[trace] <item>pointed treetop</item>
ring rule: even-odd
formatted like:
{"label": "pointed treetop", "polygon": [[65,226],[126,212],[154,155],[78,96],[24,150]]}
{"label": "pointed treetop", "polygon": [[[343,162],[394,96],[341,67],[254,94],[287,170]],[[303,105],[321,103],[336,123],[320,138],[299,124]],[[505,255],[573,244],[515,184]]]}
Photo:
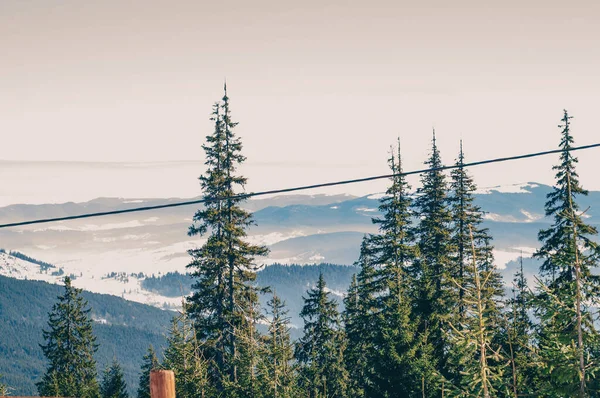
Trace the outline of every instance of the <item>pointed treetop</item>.
{"label": "pointed treetop", "polygon": [[223,100],[226,101],[228,100],[227,91],[227,87],[226,78],[224,78],[224,83],[223,87],[224,93]]}
{"label": "pointed treetop", "polygon": [[436,146],[436,139],[435,128],[433,128],[433,138],[432,140],[434,149]]}
{"label": "pointed treetop", "polygon": [[458,160],[458,164],[462,166],[464,162],[463,142],[463,141],[461,138],[460,143],[459,156]]}
{"label": "pointed treetop", "polygon": [[397,138],[398,144],[397,150],[398,166],[398,173],[402,173],[402,167],[401,148],[401,144],[400,137]]}

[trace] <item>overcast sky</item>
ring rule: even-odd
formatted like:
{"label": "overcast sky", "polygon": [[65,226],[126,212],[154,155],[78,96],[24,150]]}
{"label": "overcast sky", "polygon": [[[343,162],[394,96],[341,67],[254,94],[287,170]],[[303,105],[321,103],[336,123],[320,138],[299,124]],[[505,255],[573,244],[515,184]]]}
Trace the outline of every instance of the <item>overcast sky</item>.
{"label": "overcast sky", "polygon": [[[596,1],[349,1],[274,1],[0,0],[0,159],[120,162],[155,161],[202,161],[202,139],[212,130],[208,119],[212,103],[221,97],[223,81],[226,77],[234,116],[244,143],[251,189],[256,190],[386,173],[387,148],[400,136],[407,170],[420,168],[429,150],[432,127],[436,132],[445,163],[455,160],[459,139],[463,139],[468,160],[478,160],[555,148],[559,138],[558,125],[564,108],[574,115],[573,130],[577,144],[599,143],[600,65],[600,2]],[[487,186],[528,181],[553,182],[550,167],[557,158],[550,158],[473,169],[479,185]],[[580,174],[585,186],[599,190],[600,149],[580,153]]]}

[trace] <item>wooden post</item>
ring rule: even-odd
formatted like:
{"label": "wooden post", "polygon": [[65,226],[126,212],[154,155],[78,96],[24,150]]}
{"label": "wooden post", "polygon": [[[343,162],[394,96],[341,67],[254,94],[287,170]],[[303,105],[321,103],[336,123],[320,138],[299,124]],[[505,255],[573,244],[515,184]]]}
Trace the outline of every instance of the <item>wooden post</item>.
{"label": "wooden post", "polygon": [[151,398],[176,398],[175,389],[175,379],[173,371],[165,370],[153,370],[150,374],[150,394]]}

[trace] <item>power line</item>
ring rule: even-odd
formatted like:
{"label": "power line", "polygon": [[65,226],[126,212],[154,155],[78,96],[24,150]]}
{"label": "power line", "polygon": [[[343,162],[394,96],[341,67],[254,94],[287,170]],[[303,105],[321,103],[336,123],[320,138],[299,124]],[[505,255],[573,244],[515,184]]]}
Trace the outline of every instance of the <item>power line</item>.
{"label": "power line", "polygon": [[[526,154],[485,160],[457,165],[444,166],[437,168],[431,168],[393,174],[389,174],[355,179],[338,181],[309,185],[280,189],[241,194],[229,197],[211,198],[205,198],[197,200],[158,205],[134,208],[92,213],[61,217],[25,221],[13,223],[0,224],[0,229],[5,228],[61,221],[121,214],[146,211],[167,208],[191,205],[230,199],[244,199],[252,197],[274,194],[288,193],[297,191],[364,182],[401,176],[405,176],[423,173],[433,171],[439,171],[477,166],[488,164],[531,158],[564,152],[563,148],[546,151]],[[600,147],[600,143],[570,148],[569,152]]]}

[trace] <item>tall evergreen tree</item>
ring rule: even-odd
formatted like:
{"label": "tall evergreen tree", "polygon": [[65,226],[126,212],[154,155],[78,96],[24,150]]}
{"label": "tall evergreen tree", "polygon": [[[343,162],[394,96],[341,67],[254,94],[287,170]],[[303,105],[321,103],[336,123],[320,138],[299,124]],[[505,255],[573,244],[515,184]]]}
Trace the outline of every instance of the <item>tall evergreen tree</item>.
{"label": "tall evergreen tree", "polygon": [[347,295],[344,300],[345,305],[344,318],[347,346],[344,355],[349,376],[348,397],[367,397],[373,389],[374,373],[374,365],[377,357],[374,353],[378,326],[379,308],[377,294],[377,273],[372,256],[369,237],[365,236],[362,241],[359,260],[355,263],[360,269],[358,276],[354,276]]}
{"label": "tall evergreen tree", "polygon": [[274,293],[272,298],[267,303],[268,308],[267,315],[270,316],[268,327],[268,334],[264,337],[263,360],[261,361],[260,378],[263,386],[263,396],[275,398],[291,398],[296,396],[296,376],[293,361],[294,347],[290,337],[290,319],[284,302]]}
{"label": "tall evergreen tree", "polygon": [[570,152],[574,141],[570,128],[570,117],[565,109],[562,120],[560,147],[562,151],[559,164],[553,167],[556,172],[556,186],[548,195],[545,207],[546,216],[553,217],[554,222],[550,227],[539,232],[538,237],[542,245],[534,256],[543,260],[539,271],[545,278],[540,284],[540,291],[536,301],[540,332],[539,338],[540,354],[545,365],[543,370],[545,375],[544,388],[553,396],[573,396],[584,397],[592,394],[590,382],[596,379],[599,368],[597,356],[598,352],[599,336],[592,315],[592,307],[598,305],[600,284],[599,276],[592,274],[591,269],[597,266],[600,258],[600,249],[598,243],[592,239],[599,234],[597,229],[585,223],[579,206],[576,200],[578,196],[584,196],[589,193],[581,187],[575,167],[578,161]]}
{"label": "tall evergreen tree", "polygon": [[499,327],[497,314],[488,308],[494,302],[485,296],[490,288],[486,285],[492,281],[493,271],[482,270],[478,265],[477,252],[473,235],[469,225],[469,232],[471,244],[471,269],[472,281],[463,285],[456,278],[452,281],[463,291],[464,309],[465,313],[454,319],[460,323],[449,322],[450,329],[448,333],[452,344],[452,351],[451,358],[456,358],[459,371],[445,388],[449,390],[449,395],[459,397],[479,397],[488,398],[498,396],[499,392],[503,390],[503,374],[504,362],[501,366],[497,366],[503,358],[500,353],[501,349],[494,335]]}
{"label": "tall evergreen tree", "polygon": [[[451,173],[450,193],[448,198],[452,220],[451,245],[453,249],[451,259],[454,264],[450,267],[453,286],[452,296],[458,297],[457,310],[448,322],[455,331],[451,334],[465,337],[453,340],[461,344],[470,341],[478,341],[467,332],[478,330],[478,326],[473,324],[473,314],[478,312],[478,308],[473,307],[475,298],[481,302],[484,313],[480,314],[487,325],[486,335],[495,345],[499,344],[500,336],[499,332],[502,324],[501,305],[503,294],[503,284],[501,276],[494,264],[493,251],[489,229],[482,227],[484,213],[475,203],[476,184],[463,166],[464,162],[463,146],[461,141],[459,154],[455,165],[457,166]],[[474,361],[482,363],[475,358],[479,353],[472,351],[470,345],[468,350],[450,349],[447,377],[458,385],[464,377],[464,366]],[[491,370],[496,365],[492,362],[485,365]],[[476,278],[482,279],[477,287]],[[463,327],[469,329],[462,332]]]}
{"label": "tall evergreen tree", "polygon": [[300,365],[299,384],[309,398],[323,398],[328,397],[345,398],[346,394],[348,378],[344,363],[343,356],[345,347],[344,334],[341,328],[337,304],[326,289],[326,284],[321,273],[316,287],[308,291],[304,306],[300,314],[304,321],[304,334],[298,341],[295,352],[295,356]]}
{"label": "tall evergreen tree", "polygon": [[159,368],[160,364],[154,349],[152,345],[150,345],[146,354],[143,358],[143,362],[141,368],[141,373],[139,381],[139,385],[137,393],[137,398],[150,398],[150,373],[151,371]]}
{"label": "tall evergreen tree", "polygon": [[116,358],[114,358],[112,364],[105,369],[100,389],[101,395],[102,398],[128,398],[127,388],[122,368]]}
{"label": "tall evergreen tree", "polygon": [[193,261],[188,265],[195,280],[189,310],[196,326],[198,337],[202,344],[204,354],[211,362],[211,376],[217,389],[223,393],[227,385],[235,389],[239,373],[249,372],[249,369],[237,369],[241,362],[238,337],[248,333],[242,330],[249,325],[246,320],[258,303],[257,289],[252,284],[256,276],[253,265],[254,257],[264,255],[269,251],[264,247],[249,244],[245,239],[247,228],[253,224],[251,214],[239,206],[244,199],[240,197],[238,189],[245,186],[246,178],[237,174],[237,169],[246,159],[241,153],[242,143],[233,131],[238,124],[231,120],[229,98],[226,92],[220,103],[215,104],[211,119],[215,124],[213,133],[206,137],[205,151],[207,172],[199,178],[206,199],[210,199],[201,210],[197,211],[193,219],[194,223],[189,230],[188,235],[208,235],[206,242],[200,249],[189,250]]}
{"label": "tall evergreen tree", "polygon": [[[417,196],[414,202],[416,213],[420,220],[415,230],[419,255],[409,269],[414,288],[412,293],[414,302],[413,317],[418,324],[419,350],[416,355],[420,357],[430,356],[430,360],[423,364],[448,377],[447,358],[449,344],[443,331],[444,325],[457,311],[458,295],[451,279],[456,273],[456,265],[450,257],[453,251],[451,237],[451,214],[449,209],[447,196],[448,186],[444,173],[440,170],[442,163],[434,132],[431,155],[425,163],[430,169],[421,176],[422,185],[417,191]],[[425,368],[422,372],[422,387],[426,396],[437,396],[441,391],[433,372]]]}
{"label": "tall evergreen tree", "polygon": [[410,187],[402,173],[402,165],[399,141],[396,152],[392,149],[388,162],[391,170],[394,175],[384,197],[380,201],[379,210],[382,216],[372,220],[379,228],[379,232],[370,239],[372,247],[371,251],[376,265],[376,275],[360,285],[362,290],[370,290],[369,300],[377,299],[373,306],[377,307],[371,319],[366,319],[365,330],[376,330],[370,334],[374,339],[368,352],[373,357],[371,391],[367,390],[369,396],[378,395],[390,397],[408,397],[417,394],[420,379],[414,370],[415,360],[415,336],[416,328],[412,318],[410,293],[412,284],[407,269],[415,259],[416,251],[412,222],[413,213],[411,208],[412,202],[409,195]]}
{"label": "tall evergreen tree", "polygon": [[48,329],[43,331],[43,336],[45,343],[40,346],[48,362],[48,367],[41,381],[37,383],[38,391],[41,396],[56,396],[90,398],[99,397],[99,390],[96,378],[97,374],[96,363],[93,355],[97,349],[96,339],[93,333],[90,312],[87,301],[81,296],[81,290],[73,287],[70,278],[66,277],[64,281],[64,293],[58,297],[58,302],[54,304],[49,314]]}

